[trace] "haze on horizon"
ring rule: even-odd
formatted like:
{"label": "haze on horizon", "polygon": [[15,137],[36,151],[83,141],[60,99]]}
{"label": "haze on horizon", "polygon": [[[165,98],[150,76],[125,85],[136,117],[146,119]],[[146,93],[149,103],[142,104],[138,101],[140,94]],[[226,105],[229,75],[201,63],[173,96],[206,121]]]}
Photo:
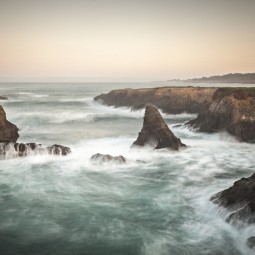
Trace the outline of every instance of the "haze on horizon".
{"label": "haze on horizon", "polygon": [[236,72],[255,72],[255,35],[254,31],[255,17],[255,0],[249,0],[142,0],[132,0],[126,1],[118,0],[43,0],[1,0],[0,5],[0,81],[65,81],[69,80],[82,81],[137,81],[164,80],[176,78],[189,78]]}

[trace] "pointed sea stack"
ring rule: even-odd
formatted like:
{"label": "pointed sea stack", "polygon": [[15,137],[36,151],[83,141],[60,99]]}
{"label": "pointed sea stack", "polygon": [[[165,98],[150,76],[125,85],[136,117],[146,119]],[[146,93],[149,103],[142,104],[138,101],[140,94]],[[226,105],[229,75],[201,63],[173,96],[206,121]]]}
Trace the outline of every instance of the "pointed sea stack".
{"label": "pointed sea stack", "polygon": [[16,142],[19,136],[18,132],[18,128],[13,124],[6,119],[6,114],[2,106],[0,104],[0,142]]}
{"label": "pointed sea stack", "polygon": [[152,105],[147,105],[146,107],[144,119],[143,126],[142,130],[139,133],[137,140],[134,142],[132,146],[141,146],[150,145],[154,147],[155,149],[159,149],[166,148],[177,151],[181,148],[187,147],[186,145],[182,143],[180,139],[176,137],[172,131],[169,128],[156,107]]}

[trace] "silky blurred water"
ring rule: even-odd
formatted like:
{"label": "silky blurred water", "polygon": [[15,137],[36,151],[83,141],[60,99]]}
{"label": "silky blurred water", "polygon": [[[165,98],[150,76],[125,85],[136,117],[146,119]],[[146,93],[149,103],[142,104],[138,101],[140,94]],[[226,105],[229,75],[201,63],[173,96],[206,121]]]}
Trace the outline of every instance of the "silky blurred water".
{"label": "silky blurred water", "polygon": [[[24,255],[61,254],[96,254],[123,255],[127,254],[164,255],[208,254],[213,255],[244,255],[255,254],[246,245],[246,239],[255,234],[254,226],[239,227],[231,226],[224,221],[227,213],[213,205],[209,200],[211,195],[232,185],[235,180],[250,175],[254,172],[254,145],[237,142],[234,138],[225,133],[217,134],[209,134],[198,133],[183,127],[174,127],[175,124],[183,123],[196,116],[191,114],[171,115],[162,114],[170,127],[189,147],[179,152],[153,151],[148,148],[139,150],[130,148],[142,126],[144,111],[131,112],[128,108],[116,108],[103,106],[93,101],[93,97],[101,93],[105,93],[115,88],[134,87],[156,87],[156,83],[119,83],[92,84],[0,84],[0,95],[8,96],[9,100],[0,102],[6,111],[8,119],[20,128],[20,142],[34,142],[49,145],[57,143],[71,147],[73,153],[68,157],[47,156],[43,155],[0,161],[0,254],[20,254]],[[128,160],[127,165],[102,165],[92,164],[89,159],[94,153],[104,153],[125,156]]]}

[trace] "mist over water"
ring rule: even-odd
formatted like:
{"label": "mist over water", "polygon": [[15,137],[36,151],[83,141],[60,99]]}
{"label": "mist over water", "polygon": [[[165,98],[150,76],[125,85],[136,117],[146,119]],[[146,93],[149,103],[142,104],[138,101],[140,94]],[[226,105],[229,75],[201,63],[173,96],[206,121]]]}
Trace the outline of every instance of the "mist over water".
{"label": "mist over water", "polygon": [[[237,179],[251,175],[254,171],[254,145],[237,142],[234,138],[227,134],[210,134],[198,133],[183,127],[173,127],[177,124],[183,123],[196,116],[191,114],[171,115],[162,114],[173,131],[189,147],[179,152],[154,151],[149,148],[139,150],[130,148],[142,126],[144,110],[133,112],[126,108],[116,108],[104,106],[92,101],[94,96],[109,91],[114,88],[156,86],[152,83],[141,84],[0,84],[0,94],[9,97],[9,101],[1,101],[8,119],[20,128],[19,142],[32,142],[41,143],[46,146],[58,143],[71,147],[73,153],[66,157],[42,155],[13,159],[0,162],[0,254],[103,254],[186,255],[192,254],[225,255],[249,255],[255,253],[246,247],[246,239],[255,234],[254,226],[232,226],[225,222],[227,212],[212,204],[209,200],[213,194],[231,186]],[[91,163],[89,159],[94,153],[104,153],[124,156],[129,160],[126,165],[105,164],[101,165]]]}

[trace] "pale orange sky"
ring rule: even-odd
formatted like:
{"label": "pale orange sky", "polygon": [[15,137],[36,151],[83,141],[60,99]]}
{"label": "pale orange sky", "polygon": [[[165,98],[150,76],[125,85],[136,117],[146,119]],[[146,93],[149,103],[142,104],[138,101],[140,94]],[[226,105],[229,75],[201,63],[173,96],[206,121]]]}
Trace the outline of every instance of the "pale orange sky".
{"label": "pale orange sky", "polygon": [[255,19],[255,0],[160,0],[131,0],[127,1],[115,0],[49,0],[8,0],[0,2],[0,81],[46,81],[55,80],[64,81],[68,80],[83,81],[139,81],[160,80],[196,77],[233,72],[255,72],[255,35],[254,31]]}

